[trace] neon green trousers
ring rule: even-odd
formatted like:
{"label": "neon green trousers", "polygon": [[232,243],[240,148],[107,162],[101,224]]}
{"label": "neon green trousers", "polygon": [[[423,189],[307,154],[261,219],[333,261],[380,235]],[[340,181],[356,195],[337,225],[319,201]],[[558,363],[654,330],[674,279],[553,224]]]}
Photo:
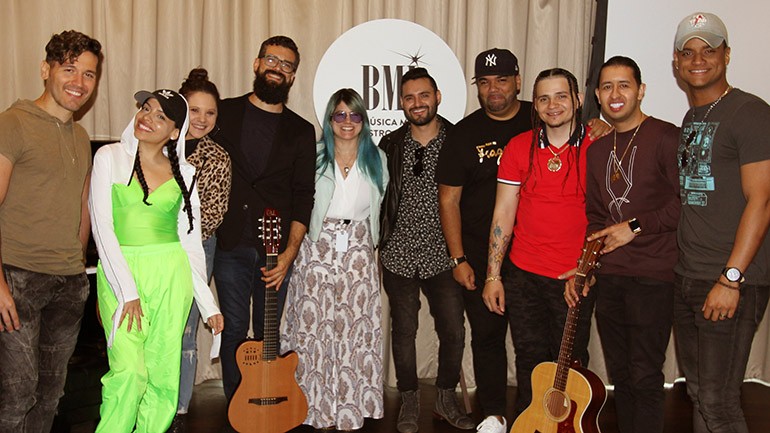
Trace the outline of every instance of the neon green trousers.
{"label": "neon green trousers", "polygon": [[[114,337],[113,346],[107,350],[110,371],[102,378],[102,404],[100,410],[101,420],[96,429],[96,433],[162,433],[167,430],[176,412],[179,384],[182,336],[192,301],[192,275],[187,255],[179,242],[140,246],[121,247],[136,282],[143,312],[141,333],[133,324],[131,332],[127,331],[128,319],[124,320]],[[112,328],[112,317],[117,307],[117,300],[107,281],[100,262],[97,271],[98,301],[102,322],[107,335]]]}

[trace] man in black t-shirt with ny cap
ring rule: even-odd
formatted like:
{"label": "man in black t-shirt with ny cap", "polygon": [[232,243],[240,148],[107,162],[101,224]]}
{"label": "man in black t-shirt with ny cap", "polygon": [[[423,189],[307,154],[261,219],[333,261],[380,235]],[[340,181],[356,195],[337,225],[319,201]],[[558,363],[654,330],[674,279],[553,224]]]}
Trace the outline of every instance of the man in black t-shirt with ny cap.
{"label": "man in black t-shirt with ny cap", "polygon": [[460,121],[450,132],[440,154],[436,177],[439,184],[439,203],[442,228],[446,239],[454,278],[466,289],[463,293],[466,311],[471,327],[475,378],[478,388],[478,395],[484,419],[477,429],[482,433],[507,433],[505,418],[507,365],[505,339],[507,332],[507,318],[490,312],[482,300],[483,281],[486,277],[488,238],[495,201],[497,169],[504,147],[513,136],[531,129],[531,103],[516,99],[522,85],[517,58],[507,49],[494,48],[481,53],[476,57],[474,79],[481,107]]}

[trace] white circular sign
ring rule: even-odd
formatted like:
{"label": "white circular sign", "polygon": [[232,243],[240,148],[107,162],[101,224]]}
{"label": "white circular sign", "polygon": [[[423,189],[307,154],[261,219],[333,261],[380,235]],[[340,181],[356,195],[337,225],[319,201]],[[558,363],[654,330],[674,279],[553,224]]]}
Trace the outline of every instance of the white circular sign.
{"label": "white circular sign", "polygon": [[436,81],[443,98],[437,112],[454,123],[463,118],[466,104],[466,81],[461,65],[448,45],[438,36],[426,28],[412,22],[394,19],[382,19],[363,23],[345,32],[329,47],[319,63],[315,77],[313,95],[316,114],[321,126],[326,106],[331,95],[341,88],[353,88],[363,97],[371,125],[372,137],[376,143],[387,133],[398,128],[406,122],[399,101],[401,76],[412,67],[424,67]]}

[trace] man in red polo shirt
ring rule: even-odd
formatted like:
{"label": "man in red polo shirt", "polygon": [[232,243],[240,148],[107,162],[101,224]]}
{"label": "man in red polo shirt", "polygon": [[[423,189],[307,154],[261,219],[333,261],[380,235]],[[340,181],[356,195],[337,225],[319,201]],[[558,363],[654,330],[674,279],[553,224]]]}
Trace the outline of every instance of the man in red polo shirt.
{"label": "man in red polo shirt", "polygon": [[[556,68],[540,72],[534,84],[533,108],[536,113],[533,130],[514,137],[505,148],[498,171],[496,201],[490,233],[488,265],[483,297],[488,310],[501,315],[508,309],[516,357],[517,392],[516,415],[520,414],[529,404],[532,398],[530,375],[536,364],[557,359],[567,311],[563,296],[564,282],[557,277],[574,267],[581,250],[586,229],[585,194],[586,150],[591,142],[587,129],[580,121],[582,97],[578,92],[575,76],[564,69]],[[575,338],[573,357],[587,364],[588,358],[587,347],[594,296],[590,294],[581,307],[581,316]],[[504,256],[513,232],[513,243],[508,260]]]}

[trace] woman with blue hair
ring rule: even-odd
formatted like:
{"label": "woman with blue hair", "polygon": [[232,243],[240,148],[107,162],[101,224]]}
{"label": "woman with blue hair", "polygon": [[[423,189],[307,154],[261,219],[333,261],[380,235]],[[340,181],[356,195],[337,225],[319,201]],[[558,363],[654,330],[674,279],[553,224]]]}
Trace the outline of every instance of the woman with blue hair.
{"label": "woman with blue hair", "polygon": [[373,250],[379,237],[380,206],[388,179],[385,154],[372,142],[369,120],[361,96],[352,89],[340,89],[332,95],[325,111],[322,139],[318,142],[315,187],[315,202],[307,235],[301,246],[289,286],[281,338],[283,351],[294,350],[299,354],[298,381],[308,400],[308,416],[304,423],[320,429],[356,430],[363,426],[364,418],[383,418],[380,276]]}

